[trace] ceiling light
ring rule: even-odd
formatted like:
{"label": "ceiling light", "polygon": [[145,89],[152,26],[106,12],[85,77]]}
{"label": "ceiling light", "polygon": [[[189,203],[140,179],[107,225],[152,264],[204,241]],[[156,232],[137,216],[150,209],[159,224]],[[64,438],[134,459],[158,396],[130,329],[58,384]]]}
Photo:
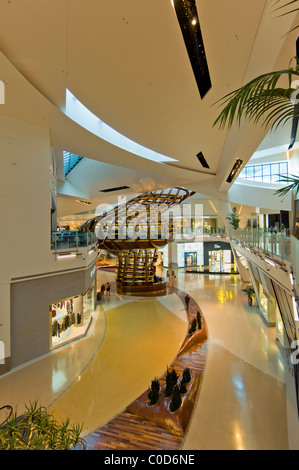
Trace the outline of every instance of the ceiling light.
{"label": "ceiling light", "polygon": [[77,200],[75,201],[83,204],[90,205],[93,203],[86,201],[81,200]]}
{"label": "ceiling light", "polygon": [[195,18],[192,19],[192,24],[195,25],[197,24],[197,19]]}
{"label": "ceiling light", "polygon": [[232,169],[226,181],[228,183],[232,183],[232,182],[236,176],[240,169],[243,164],[243,161],[240,159],[236,159],[236,160]]}
{"label": "ceiling light", "polygon": [[269,264],[270,265],[275,267],[276,266],[274,262],[273,261],[268,259],[269,258],[265,258],[265,262]]}
{"label": "ceiling light", "polygon": [[73,258],[77,256],[76,254],[72,253],[68,254],[65,254],[57,255],[57,259],[68,258]]}
{"label": "ceiling light", "polygon": [[199,161],[205,169],[206,168],[210,169],[210,168],[202,152],[199,152],[197,155],[197,157]]}

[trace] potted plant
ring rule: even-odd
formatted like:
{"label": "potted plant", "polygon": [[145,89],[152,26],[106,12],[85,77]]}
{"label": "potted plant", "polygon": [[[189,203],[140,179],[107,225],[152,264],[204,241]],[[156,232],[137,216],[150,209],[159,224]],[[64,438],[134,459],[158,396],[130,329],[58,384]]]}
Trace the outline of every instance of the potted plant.
{"label": "potted plant", "polygon": [[151,388],[148,393],[148,399],[147,406],[154,406],[159,400],[159,392],[155,389],[153,389]]}
{"label": "potted plant", "polygon": [[86,445],[85,440],[80,437],[82,430],[82,426],[78,425],[70,425],[69,419],[61,423],[57,422],[52,415],[46,408],[41,406],[36,401],[26,406],[26,411],[22,415],[18,416],[16,411],[11,412],[5,421],[0,427],[0,450],[64,450],[85,449]]}
{"label": "potted plant", "polygon": [[172,400],[171,401],[169,407],[170,412],[174,413],[176,411],[180,408],[182,401],[181,395],[180,392],[178,385],[175,385],[174,389],[173,390]]}
{"label": "potted plant", "polygon": [[255,292],[253,286],[249,286],[244,289],[241,290],[247,295],[248,299],[248,305],[251,306],[252,306],[252,302],[254,295],[255,297]]}
{"label": "potted plant", "polygon": [[228,213],[226,218],[235,230],[239,228],[240,220],[240,219],[237,213],[237,209],[238,208],[234,207],[231,213]]}
{"label": "potted plant", "polygon": [[187,385],[191,380],[191,372],[189,368],[185,368],[182,375],[182,378]]}
{"label": "potted plant", "polygon": [[151,389],[157,392],[161,391],[160,390],[160,386],[159,381],[156,377],[153,381],[152,379],[151,385]]}
{"label": "potted plant", "polygon": [[183,378],[182,378],[179,383],[179,390],[181,395],[182,393],[182,395],[186,393],[187,393],[188,390],[187,389],[186,384]]}
{"label": "potted plant", "polygon": [[195,319],[193,319],[191,323],[191,325],[189,329],[189,333],[188,331],[189,336],[193,336],[192,335],[196,330],[197,324],[197,320]]}
{"label": "potted plant", "polygon": [[167,367],[166,380],[166,384],[164,392],[165,397],[168,397],[172,395],[174,387],[177,383],[178,376],[175,370],[174,369],[170,372]]}
{"label": "potted plant", "polygon": [[197,323],[197,327],[199,330],[202,329],[202,317],[199,311],[197,311],[196,317]]}

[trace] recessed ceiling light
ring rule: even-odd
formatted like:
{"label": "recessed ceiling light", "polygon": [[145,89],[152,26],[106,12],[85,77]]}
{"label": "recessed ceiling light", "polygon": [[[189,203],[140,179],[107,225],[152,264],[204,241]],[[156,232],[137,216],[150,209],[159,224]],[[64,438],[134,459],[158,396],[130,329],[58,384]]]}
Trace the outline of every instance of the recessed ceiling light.
{"label": "recessed ceiling light", "polygon": [[192,19],[192,24],[195,25],[197,24],[197,19],[195,18]]}
{"label": "recessed ceiling light", "polygon": [[86,201],[81,200],[77,200],[75,201],[83,204],[90,205],[93,203]]}

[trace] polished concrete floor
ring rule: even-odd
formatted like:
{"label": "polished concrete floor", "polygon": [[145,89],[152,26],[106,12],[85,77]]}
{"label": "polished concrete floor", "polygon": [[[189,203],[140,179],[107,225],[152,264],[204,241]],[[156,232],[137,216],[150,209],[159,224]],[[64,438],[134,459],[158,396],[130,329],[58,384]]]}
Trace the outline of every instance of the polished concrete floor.
{"label": "polished concrete floor", "polygon": [[[106,296],[98,306],[87,337],[66,345],[38,360],[17,369],[0,378],[1,404],[13,404],[21,412],[28,401],[37,398],[52,411],[57,419],[71,418],[72,422],[84,423],[84,436],[107,422],[123,410],[147,388],[153,378],[161,376],[174,359],[187,331],[187,321],[184,306],[175,294],[156,298],[142,298],[119,296],[112,292],[110,296]],[[293,406],[286,390],[288,371],[285,352],[275,337],[275,329],[267,327],[255,307],[248,307],[246,298],[241,291],[243,286],[238,276],[201,275],[179,272],[177,278],[170,281],[178,288],[190,294],[199,304],[207,322],[209,333],[208,357],[202,386],[182,450],[211,449],[243,450],[268,449],[289,449],[292,440],[292,447],[296,447],[296,440],[289,435],[296,429]],[[104,280],[114,281],[114,274],[98,270],[98,286]],[[290,428],[290,415],[294,421]]]}

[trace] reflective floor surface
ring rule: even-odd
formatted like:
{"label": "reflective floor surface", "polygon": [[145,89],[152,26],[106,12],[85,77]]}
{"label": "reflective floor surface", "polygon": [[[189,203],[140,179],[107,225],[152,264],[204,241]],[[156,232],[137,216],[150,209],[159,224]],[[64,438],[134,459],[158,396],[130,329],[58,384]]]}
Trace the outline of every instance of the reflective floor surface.
{"label": "reflective floor surface", "polygon": [[[42,404],[50,408],[59,420],[69,416],[72,422],[84,422],[84,436],[107,422],[119,413],[148,387],[153,378],[161,376],[174,358],[186,334],[187,324],[184,306],[176,294],[158,298],[142,298],[118,296],[112,291],[110,297],[106,296],[98,305],[87,337],[62,347],[46,356],[0,378],[1,403],[17,405],[20,413],[28,401],[38,398]],[[212,449],[289,449],[290,427],[287,422],[287,415],[293,412],[287,396],[285,384],[288,367],[284,350],[275,338],[275,329],[266,326],[256,307],[248,307],[239,276],[189,274],[179,271],[177,278],[169,280],[171,284],[188,293],[196,300],[206,319],[209,332],[208,356],[204,378],[191,423],[182,446],[183,450]],[[115,274],[98,270],[98,287],[104,280],[113,281]]]}

